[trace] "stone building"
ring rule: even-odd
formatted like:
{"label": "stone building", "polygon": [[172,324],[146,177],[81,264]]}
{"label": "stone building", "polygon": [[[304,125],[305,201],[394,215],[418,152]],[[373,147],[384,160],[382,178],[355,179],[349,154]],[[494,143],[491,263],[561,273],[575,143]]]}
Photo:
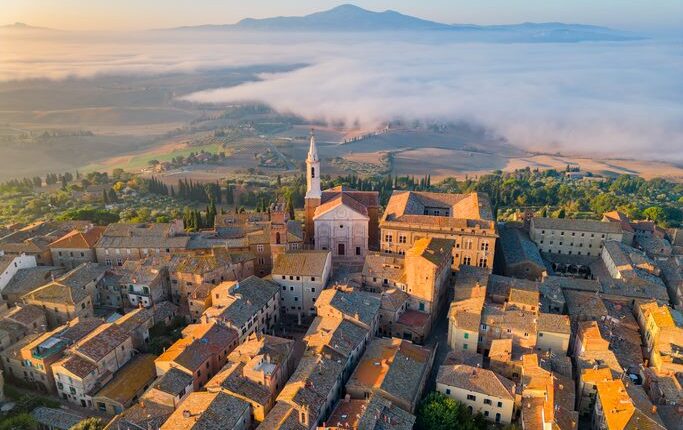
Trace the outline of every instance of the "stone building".
{"label": "stone building", "polygon": [[404,254],[419,240],[426,237],[449,239],[454,241],[452,252],[452,266],[454,270],[463,265],[477,266],[491,269],[493,267],[494,253],[497,237],[496,225],[488,196],[481,193],[459,194],[407,191],[394,191],[387,205],[380,223],[381,233],[380,249],[385,253]]}

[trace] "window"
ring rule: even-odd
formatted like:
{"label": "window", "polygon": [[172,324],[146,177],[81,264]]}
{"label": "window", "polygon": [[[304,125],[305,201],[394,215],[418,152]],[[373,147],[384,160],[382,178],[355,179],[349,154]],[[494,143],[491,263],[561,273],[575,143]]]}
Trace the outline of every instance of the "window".
{"label": "window", "polygon": [[469,339],[469,333],[464,333],[464,339]]}
{"label": "window", "polygon": [[394,242],[393,241],[393,235],[389,234],[386,234],[385,237],[385,242],[390,243]]}
{"label": "window", "polygon": [[482,268],[486,268],[487,266],[487,261],[486,257],[481,257],[479,260],[478,267]]}
{"label": "window", "polygon": [[403,244],[407,243],[407,237],[404,235],[399,235],[398,240],[398,242]]}
{"label": "window", "polygon": [[315,288],[311,288],[311,292],[314,293],[316,292],[316,289]]}
{"label": "window", "polygon": [[495,420],[498,424],[501,420],[501,415],[500,413],[496,413]]}
{"label": "window", "polygon": [[355,255],[360,256],[361,254],[361,247],[356,247],[355,250]]}
{"label": "window", "polygon": [[463,344],[463,350],[467,350],[468,348],[468,344]]}
{"label": "window", "polygon": [[498,401],[497,403],[497,407],[501,408],[503,406],[502,402]]}
{"label": "window", "polygon": [[484,416],[487,417],[489,416],[489,411],[484,411]]}
{"label": "window", "polygon": [[445,389],[447,395],[450,395],[451,394],[451,390],[447,388],[446,391]]}
{"label": "window", "polygon": [[311,277],[310,280],[313,282],[315,282],[316,278],[315,277]]}
{"label": "window", "polygon": [[258,244],[256,247],[257,252],[259,253],[263,253],[264,251],[264,245],[262,244]]}
{"label": "window", "polygon": [[467,256],[465,257],[463,257],[463,264],[466,265],[471,265],[471,257]]}
{"label": "window", "polygon": [[467,400],[474,401],[476,401],[476,396],[474,395],[468,394],[467,396]]}
{"label": "window", "polygon": [[489,243],[487,242],[482,242],[481,245],[481,250],[484,251],[488,251],[489,249]]}
{"label": "window", "polygon": [[492,405],[492,403],[491,399],[484,399],[484,404],[488,405]]}

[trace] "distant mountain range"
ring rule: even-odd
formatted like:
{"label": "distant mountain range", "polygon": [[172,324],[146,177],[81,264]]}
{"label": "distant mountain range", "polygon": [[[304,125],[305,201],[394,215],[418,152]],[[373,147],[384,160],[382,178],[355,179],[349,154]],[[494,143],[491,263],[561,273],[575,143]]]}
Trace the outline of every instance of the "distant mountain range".
{"label": "distant mountain range", "polygon": [[280,32],[365,32],[388,31],[438,31],[465,36],[468,40],[566,42],[589,41],[618,41],[640,39],[641,37],[630,33],[599,26],[557,23],[526,23],[511,25],[492,25],[488,26],[461,24],[445,24],[410,16],[391,10],[380,12],[369,11],[353,5],[347,4],[332,9],[303,16],[291,17],[276,17],[260,19],[246,18],[235,24],[190,26],[174,28],[167,30],[224,31],[230,30]]}
{"label": "distant mountain range", "polygon": [[0,25],[0,30],[6,30],[27,31],[58,31],[49,28],[43,27],[32,26],[21,22],[15,22],[17,23],[6,25]]}

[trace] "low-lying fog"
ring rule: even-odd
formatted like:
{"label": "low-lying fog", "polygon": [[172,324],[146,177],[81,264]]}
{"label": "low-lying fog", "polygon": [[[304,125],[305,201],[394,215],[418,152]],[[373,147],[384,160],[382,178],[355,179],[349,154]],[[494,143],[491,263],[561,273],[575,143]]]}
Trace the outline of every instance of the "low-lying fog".
{"label": "low-lying fog", "polygon": [[178,94],[179,98],[201,103],[264,102],[283,112],[292,112],[310,119],[323,119],[374,126],[395,118],[430,120],[468,120],[491,128],[516,145],[530,150],[594,153],[683,162],[683,51],[679,40],[649,40],[614,42],[554,43],[476,43],[440,33],[298,34],[248,34],[233,32],[177,32],[167,31],[121,34],[26,31],[0,34],[0,81],[46,78],[58,80],[73,77],[85,78],[105,75],[154,74],[224,68],[230,66],[302,64],[299,68],[283,73],[259,75],[261,80],[226,88],[217,88],[190,94]]}

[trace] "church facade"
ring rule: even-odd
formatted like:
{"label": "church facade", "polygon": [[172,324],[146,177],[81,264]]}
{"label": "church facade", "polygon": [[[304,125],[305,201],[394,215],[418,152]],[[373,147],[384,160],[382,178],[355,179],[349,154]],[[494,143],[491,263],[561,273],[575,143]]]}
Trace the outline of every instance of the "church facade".
{"label": "church facade", "polygon": [[358,191],[349,189],[345,187],[337,187],[322,191],[320,178],[321,174],[320,163],[316,144],[315,135],[311,134],[309,151],[306,162],[307,191],[305,198],[305,239],[308,244],[316,249],[331,251],[333,260],[362,263],[369,250],[379,250],[379,193],[372,191]]}

